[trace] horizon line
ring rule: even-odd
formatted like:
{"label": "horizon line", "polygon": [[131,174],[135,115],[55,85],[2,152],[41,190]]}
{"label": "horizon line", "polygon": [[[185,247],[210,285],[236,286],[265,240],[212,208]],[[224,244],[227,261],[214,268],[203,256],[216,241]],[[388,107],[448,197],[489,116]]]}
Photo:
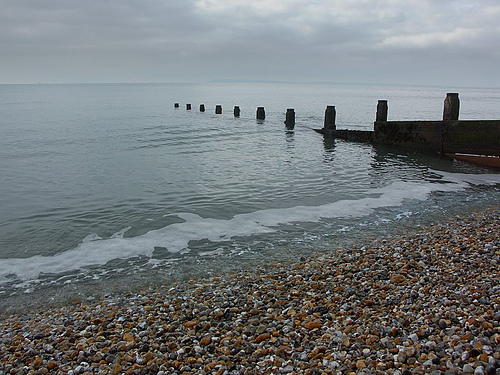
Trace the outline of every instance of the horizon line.
{"label": "horizon line", "polygon": [[[140,85],[191,84],[229,83],[269,84],[299,84],[338,85],[368,85],[391,86],[402,86],[425,87],[445,88],[451,85],[437,84],[398,83],[371,82],[349,81],[298,81],[276,80],[254,79],[212,79],[214,80],[200,81],[181,81],[145,82],[138,81],[134,82],[49,82],[0,83],[0,85],[56,85]],[[500,87],[494,86],[468,86],[451,86],[458,88],[470,88],[493,89],[499,89]]]}

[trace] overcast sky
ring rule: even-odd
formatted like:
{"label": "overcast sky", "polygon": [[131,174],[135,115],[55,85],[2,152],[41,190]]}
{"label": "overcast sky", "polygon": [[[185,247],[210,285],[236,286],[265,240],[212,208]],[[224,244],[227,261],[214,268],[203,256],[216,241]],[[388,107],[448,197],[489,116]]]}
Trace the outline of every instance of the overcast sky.
{"label": "overcast sky", "polygon": [[0,83],[141,82],[185,82],[219,80],[257,80],[389,83],[500,87],[500,0],[166,0],[0,0]]}

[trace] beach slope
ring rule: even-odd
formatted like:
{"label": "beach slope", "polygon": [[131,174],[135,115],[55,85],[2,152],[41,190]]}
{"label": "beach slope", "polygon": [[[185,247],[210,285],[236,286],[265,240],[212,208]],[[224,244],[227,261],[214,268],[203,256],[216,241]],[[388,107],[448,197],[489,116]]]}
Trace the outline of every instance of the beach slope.
{"label": "beach slope", "polygon": [[100,300],[4,317],[0,326],[0,373],[11,374],[108,374],[294,374],[377,373],[398,374],[457,373],[493,374],[500,372],[500,310],[499,243],[500,209],[494,208],[482,213],[468,214],[402,236],[382,239],[353,248],[334,250],[311,257],[207,279],[200,279],[153,288],[138,293],[110,297]]}

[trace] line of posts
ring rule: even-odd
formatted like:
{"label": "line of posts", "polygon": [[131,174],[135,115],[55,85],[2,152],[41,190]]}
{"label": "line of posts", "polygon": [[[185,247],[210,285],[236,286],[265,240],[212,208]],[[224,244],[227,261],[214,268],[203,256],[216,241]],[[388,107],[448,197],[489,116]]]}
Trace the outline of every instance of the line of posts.
{"label": "line of posts", "polygon": [[[293,108],[287,108],[286,115],[284,123],[287,128],[293,129],[295,125],[295,112]],[[266,115],[264,107],[257,107],[256,116],[256,120],[265,120]],[[236,118],[240,117],[241,111],[239,106],[234,106],[233,113]],[[215,114],[222,114],[222,105],[216,105],[215,110]],[[206,109],[204,104],[200,104],[199,111],[204,113]],[[186,106],[186,110],[192,110],[192,105],[188,103]],[[174,103],[174,108],[178,109],[180,106],[178,102]],[[333,122],[335,122],[335,115],[333,118]]]}
{"label": "line of posts", "polygon": [[[324,124],[323,130],[326,132],[332,132],[336,130],[336,111],[335,106],[328,105],[325,111]],[[293,129],[295,125],[295,112],[293,108],[287,108],[286,115],[284,123],[288,129]],[[266,115],[264,107],[257,107],[256,116],[256,120],[265,120]],[[234,117],[240,117],[241,110],[239,106],[235,106],[233,111]],[[215,114],[222,114],[222,105],[216,105],[215,110]],[[200,108],[200,112],[205,112],[205,105],[201,103]],[[186,110],[191,110],[191,104],[186,104]],[[179,108],[179,103],[174,103],[174,108]],[[379,115],[379,109],[377,106],[377,119]],[[387,119],[387,110],[386,108],[385,117]],[[385,109],[387,106],[387,101],[385,101]],[[379,107],[381,102],[379,101]]]}
{"label": "line of posts", "polygon": [[[458,120],[459,116],[460,102],[458,93],[447,93],[444,103],[443,117],[443,121],[451,121]],[[320,132],[327,133],[332,133],[336,131],[336,111],[335,106],[328,105],[325,111],[324,124],[323,128]],[[378,100],[375,122],[384,122],[388,121],[388,100]],[[287,128],[293,129],[295,125],[295,111],[291,108],[287,108],[286,117],[284,122]],[[266,115],[264,107],[257,107],[256,116],[256,120],[265,120]],[[239,106],[235,106],[233,112],[235,117],[240,117],[241,110]],[[217,114],[222,114],[222,105],[216,105],[215,112]],[[205,112],[205,105],[200,103],[200,112]],[[191,104],[186,104],[186,110],[191,110]],[[179,108],[179,103],[174,103],[174,108]]]}
{"label": "line of posts", "polygon": [[[328,105],[325,111],[324,130],[328,132],[336,131],[336,113],[335,106]],[[284,123],[287,128],[293,129],[295,125],[295,112],[293,108],[287,108],[286,115]],[[266,115],[264,107],[257,107],[256,116],[256,120],[265,120]],[[239,106],[235,106],[233,111],[234,117],[240,117],[241,111]],[[215,110],[215,114],[222,114],[222,105],[216,105]],[[205,105],[200,103],[200,112],[205,112]],[[186,104],[186,110],[191,110],[192,107],[191,104]],[[174,103],[174,108],[179,108],[179,103]],[[387,101],[385,101],[385,102],[387,107]],[[378,109],[377,112],[378,115]]]}

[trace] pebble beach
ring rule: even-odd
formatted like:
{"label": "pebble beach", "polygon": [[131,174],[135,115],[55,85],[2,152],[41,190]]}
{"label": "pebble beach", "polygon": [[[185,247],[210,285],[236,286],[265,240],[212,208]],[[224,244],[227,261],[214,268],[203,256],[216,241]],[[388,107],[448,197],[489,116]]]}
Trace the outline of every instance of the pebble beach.
{"label": "pebble beach", "polygon": [[194,279],[100,299],[1,316],[0,328],[0,374],[341,374],[500,374],[500,208],[496,207],[480,213],[470,213],[405,234],[281,263],[252,268],[217,277]]}

